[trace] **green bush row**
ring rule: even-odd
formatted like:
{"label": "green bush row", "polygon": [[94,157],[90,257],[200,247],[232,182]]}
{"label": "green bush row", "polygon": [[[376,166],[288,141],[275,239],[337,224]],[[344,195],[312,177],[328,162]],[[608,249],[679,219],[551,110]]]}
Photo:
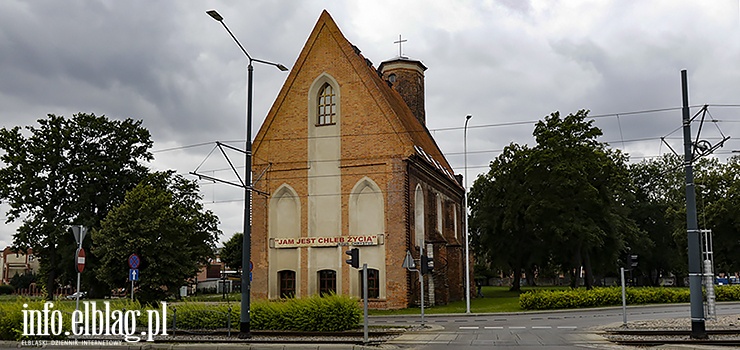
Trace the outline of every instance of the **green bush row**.
{"label": "green bush row", "polygon": [[360,322],[362,311],[357,301],[347,296],[330,295],[322,297],[316,296],[299,299],[289,299],[283,302],[276,302],[260,301],[252,304],[251,320],[253,329],[264,330],[326,331],[341,331],[355,328]]}
{"label": "green bush row", "polygon": [[740,285],[726,285],[722,286],[715,286],[715,291],[716,301],[740,301]]}
{"label": "green bush row", "polygon": [[[562,290],[539,290],[522,293],[519,298],[520,307],[525,310],[536,310],[559,309],[594,307],[621,305],[621,287],[607,287],[605,288]],[[640,287],[640,288],[626,288],[626,302],[631,305],[638,304],[656,304],[690,302],[690,290],[686,288],[672,288]],[[716,301],[740,301],[740,285],[731,286],[715,286]]]}
{"label": "green bush row", "polygon": [[[23,336],[24,319],[23,310],[43,310],[45,301],[41,300],[31,300],[27,298],[20,298],[14,301],[0,302],[0,340],[47,339],[53,339],[56,337],[46,336]],[[58,310],[62,312],[63,318],[62,335],[55,338],[65,339],[64,332],[71,331],[71,323],[72,313],[75,309],[75,302],[69,301],[54,301],[51,310]],[[111,301],[110,306],[110,310],[141,310],[143,309],[138,302],[132,302],[127,299]],[[145,324],[146,316],[146,312],[142,312],[142,316],[136,321],[140,324]],[[97,305],[98,308],[103,307],[103,303],[98,300]],[[83,308],[82,302],[79,307]]]}
{"label": "green bush row", "polygon": [[239,305],[234,305],[192,302],[185,302],[169,307],[168,318],[168,324],[171,328],[173,324],[173,318],[176,314],[176,323],[175,325],[177,329],[212,329],[227,328],[229,319],[227,316],[230,316],[231,327],[238,327],[240,318],[240,310]]}
{"label": "green bush row", "polygon": [[[306,331],[341,331],[355,328],[360,322],[362,311],[356,300],[345,296],[332,295],[322,297],[316,296],[305,298],[288,299],[280,302],[258,301],[251,303],[250,323],[253,330],[283,330]],[[230,315],[231,327],[237,327],[240,321],[240,304],[212,304],[188,302],[177,304],[172,312],[168,313],[168,324],[172,326],[172,318],[176,313],[176,329],[207,329],[226,328],[228,324],[227,314]]]}
{"label": "green bush row", "polygon": [[[251,328],[255,330],[335,331],[341,331],[356,328],[360,322],[362,311],[357,301],[347,296],[330,295],[323,297],[314,296],[309,298],[291,299],[280,302],[259,301],[251,303]],[[167,328],[172,329],[176,316],[176,329],[212,329],[225,328],[229,325],[227,315],[230,315],[231,328],[238,328],[240,311],[239,304],[224,304],[187,302],[167,306]],[[28,337],[23,336],[23,310],[43,310],[45,301],[21,298],[15,301],[0,302],[0,340],[45,339],[52,339],[48,336]],[[119,299],[110,302],[110,310],[141,310],[141,314],[136,321],[139,326],[146,324],[148,316],[145,308],[137,302],[132,302],[127,299]],[[75,308],[75,301],[54,301],[53,310],[60,310],[63,314],[64,323],[62,329],[62,334],[71,329],[71,315]],[[96,307],[101,310],[104,306],[103,301],[96,301]]]}
{"label": "green bush row", "polygon": [[4,295],[11,294],[15,291],[15,287],[14,287],[11,285],[0,285],[0,295]]}

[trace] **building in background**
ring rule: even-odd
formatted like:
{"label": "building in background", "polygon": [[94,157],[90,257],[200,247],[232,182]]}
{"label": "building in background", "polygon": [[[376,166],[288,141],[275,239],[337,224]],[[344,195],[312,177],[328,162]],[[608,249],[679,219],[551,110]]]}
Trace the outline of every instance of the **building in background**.
{"label": "building in background", "polygon": [[435,271],[424,278],[427,304],[442,304],[463,299],[465,278],[463,211],[464,190],[461,176],[456,176],[425,125],[424,73],[427,68],[419,61],[400,56],[381,63],[377,69],[345,38],[328,12],[324,11],[317,22],[257,135],[253,145],[254,183],[252,233],[253,280],[251,289],[253,297],[274,299],[292,296],[305,296],[332,292],[361,298],[361,272],[345,263],[347,249],[359,247],[360,262],[369,264],[369,299],[373,308],[403,308],[419,302],[418,274],[409,272],[402,266],[407,250],[418,260],[420,247],[433,259]]}
{"label": "building in background", "polygon": [[0,272],[0,281],[4,284],[9,284],[10,281],[16,274],[21,275],[25,273],[38,273],[40,265],[38,258],[37,259],[30,248],[25,253],[21,251],[15,251],[10,247],[6,247],[0,256],[0,265],[2,268]]}

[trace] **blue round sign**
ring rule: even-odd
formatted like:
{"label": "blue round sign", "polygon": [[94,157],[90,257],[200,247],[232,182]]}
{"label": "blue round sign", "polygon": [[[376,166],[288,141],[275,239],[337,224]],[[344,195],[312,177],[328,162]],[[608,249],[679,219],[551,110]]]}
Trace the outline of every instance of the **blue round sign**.
{"label": "blue round sign", "polygon": [[137,269],[140,263],[140,261],[139,257],[135,254],[131,254],[128,259],[128,264],[131,269]]}

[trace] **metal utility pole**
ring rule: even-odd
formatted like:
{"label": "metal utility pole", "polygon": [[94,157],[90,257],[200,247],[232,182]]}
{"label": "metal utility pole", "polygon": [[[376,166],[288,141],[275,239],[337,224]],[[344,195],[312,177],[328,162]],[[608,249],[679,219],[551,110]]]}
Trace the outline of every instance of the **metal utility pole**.
{"label": "metal utility pole", "polygon": [[425,327],[424,302],[424,288],[423,275],[421,266],[423,263],[423,247],[420,247],[420,255],[419,268],[417,268],[409,250],[407,250],[406,255],[402,267],[406,269],[411,272],[418,272],[420,284],[420,291],[421,321],[421,325]]}
{"label": "metal utility pole", "polygon": [[252,177],[252,141],[251,137],[252,129],[253,81],[253,62],[274,66],[283,72],[289,69],[281,64],[253,58],[247,52],[224,22],[224,18],[215,10],[209,10],[206,13],[221,24],[239,47],[248,60],[247,71],[247,106],[245,166],[244,182],[243,182],[245,201],[243,219],[244,233],[242,244],[241,307],[240,314],[240,329],[239,338],[251,338],[250,313],[250,298],[251,276],[250,264],[251,256],[251,213],[252,209],[251,205]]}
{"label": "metal utility pole", "polygon": [[465,281],[466,285],[465,289],[466,293],[466,313],[471,314],[470,305],[470,271],[469,240],[470,242],[468,223],[468,192],[467,181],[468,177],[467,168],[467,128],[469,120],[473,117],[467,114],[464,127],[464,188],[464,214],[465,240]]}
{"label": "metal utility pole", "polygon": [[686,69],[681,71],[682,93],[683,104],[682,112],[684,147],[684,161],[686,181],[686,204],[687,226],[688,250],[688,262],[691,314],[691,338],[696,339],[708,339],[706,331],[703,306],[702,283],[701,248],[701,241],[700,232],[698,228],[694,178],[692,165],[693,157],[691,136],[687,73]]}

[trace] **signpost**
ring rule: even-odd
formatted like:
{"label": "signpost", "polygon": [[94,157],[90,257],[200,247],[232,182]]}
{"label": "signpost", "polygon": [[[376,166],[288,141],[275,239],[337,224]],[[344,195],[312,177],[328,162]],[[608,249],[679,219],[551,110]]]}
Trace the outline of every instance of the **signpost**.
{"label": "signpost", "polygon": [[[76,225],[71,227],[73,234],[78,245],[75,256],[76,262],[76,268],[78,272],[76,290],[76,307],[75,311],[79,310],[79,300],[81,295],[80,286],[80,273],[84,270],[85,262],[85,252],[82,247],[82,243],[86,235],[87,229],[80,225]],[[75,312],[74,315],[78,315]]]}
{"label": "signpost", "polygon": [[128,259],[128,264],[130,268],[129,277],[130,282],[131,280],[131,300],[134,301],[134,281],[139,280],[140,276],[138,268],[140,264],[140,260],[137,254],[131,254]]}
{"label": "signpost", "polygon": [[137,269],[130,269],[129,275],[129,279],[132,281],[138,281],[139,279],[139,270]]}
{"label": "signpost", "polygon": [[[421,269],[417,269],[415,266],[415,263],[411,255],[410,251],[407,250],[406,257],[404,260],[402,267],[406,269],[411,272],[419,272],[420,290],[420,296],[421,318],[421,322],[422,328],[425,324],[424,301],[424,288],[423,275]],[[420,264],[422,263],[421,258],[423,255],[423,247],[420,247]]]}
{"label": "signpost", "polygon": [[[364,343],[367,344],[368,342],[368,299],[368,290],[367,269],[367,265],[368,264],[364,263],[361,269],[362,270],[363,288],[362,294],[364,309],[363,313],[364,315]],[[345,253],[351,257],[345,262],[354,268],[359,268],[359,248],[353,248]]]}
{"label": "signpost", "polygon": [[78,273],[84,272],[83,271],[85,267],[86,255],[84,248],[80,247],[81,248],[78,248],[76,252],[77,260],[77,269]]}

